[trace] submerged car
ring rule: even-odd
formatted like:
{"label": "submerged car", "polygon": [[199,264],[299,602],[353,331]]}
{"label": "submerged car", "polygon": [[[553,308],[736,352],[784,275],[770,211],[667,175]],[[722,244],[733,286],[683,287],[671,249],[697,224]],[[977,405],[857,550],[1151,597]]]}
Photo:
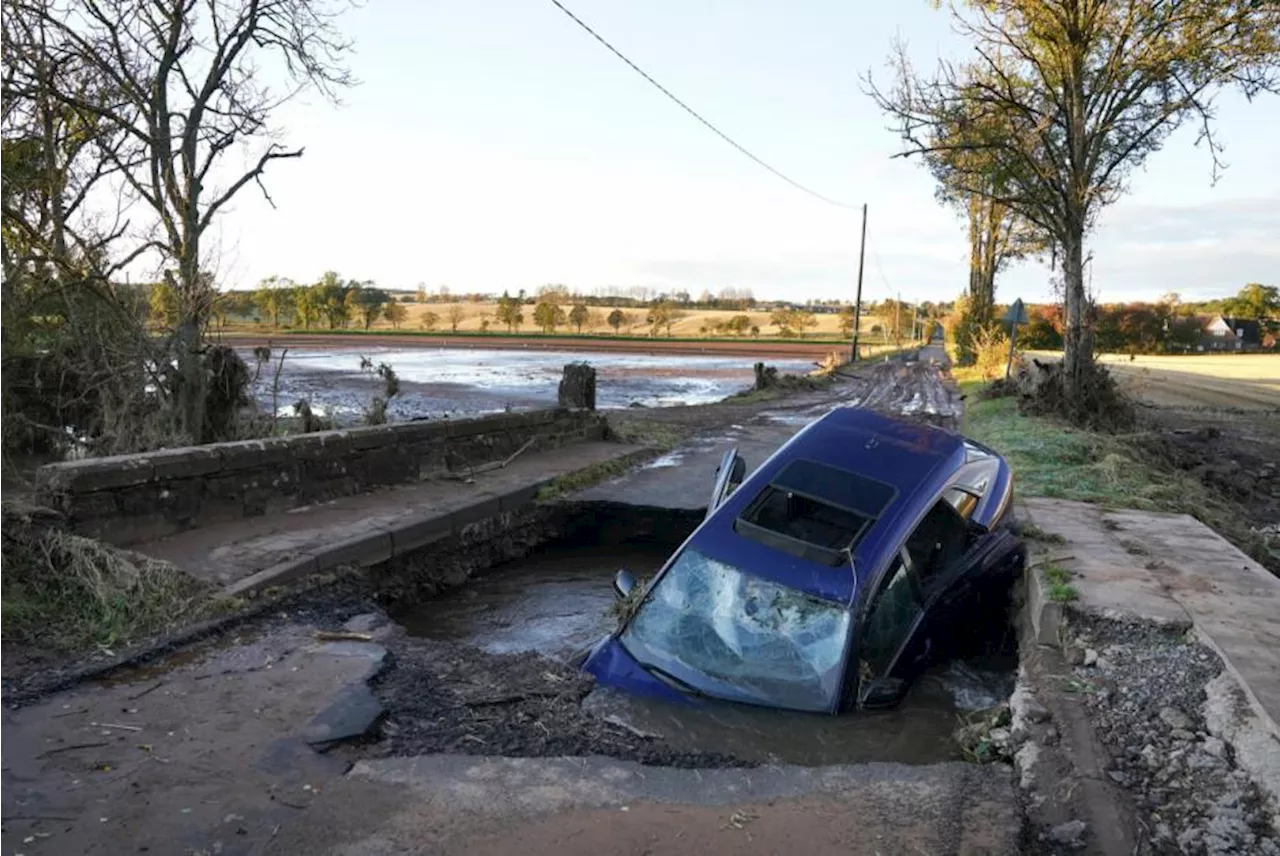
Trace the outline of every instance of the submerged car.
{"label": "submerged car", "polygon": [[893,419],[867,410],[838,407],[802,429],[744,480],[746,465],[733,449],[721,462],[705,519],[642,589],[629,571],[620,571],[613,585],[625,604],[619,628],[594,646],[582,665],[598,682],[640,694],[695,701],[705,697],[794,710],[832,713],[897,705],[917,676],[935,661],[959,655],[972,640],[989,638],[993,621],[1007,628],[1008,592],[1025,565],[1026,549],[1012,527],[1012,480],[1008,463],[991,449],[945,429]]}

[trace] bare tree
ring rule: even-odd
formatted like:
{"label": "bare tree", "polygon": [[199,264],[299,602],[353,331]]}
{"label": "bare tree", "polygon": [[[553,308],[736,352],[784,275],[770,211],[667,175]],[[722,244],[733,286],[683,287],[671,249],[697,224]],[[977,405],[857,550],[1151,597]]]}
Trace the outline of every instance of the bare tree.
{"label": "bare tree", "polygon": [[1214,176],[1222,165],[1213,123],[1215,95],[1225,86],[1239,85],[1248,97],[1277,90],[1280,49],[1280,3],[1262,0],[970,0],[966,14],[951,6],[955,28],[970,40],[977,56],[969,65],[941,62],[933,78],[919,78],[901,50],[893,59],[896,84],[886,93],[868,81],[870,93],[892,119],[905,144],[903,155],[921,155],[946,168],[951,189],[1001,203],[1034,225],[1063,261],[1066,310],[1065,361],[1068,389],[1077,399],[1087,394],[1093,347],[1084,279],[1085,239],[1102,208],[1123,194],[1126,178],[1184,122],[1197,122],[1210,152]]}
{"label": "bare tree", "polygon": [[[305,90],[317,90],[331,98],[352,80],[341,62],[350,45],[335,29],[335,20],[345,3],[317,0],[14,0],[14,7],[48,33],[55,62],[70,61],[111,92],[108,99],[88,99],[76,88],[56,88],[51,94],[56,103],[122,134],[126,144],[104,152],[106,165],[122,180],[122,197],[141,205],[148,221],[129,257],[154,252],[178,297],[179,315],[168,348],[179,368],[170,385],[175,389],[180,430],[197,443],[205,439],[204,333],[214,304],[209,277],[203,276],[202,239],[216,217],[245,186],[253,182],[267,195],[261,179],[272,161],[300,157],[304,150],[280,144],[269,121],[276,108]],[[281,69],[280,90],[273,88],[262,69],[270,65]],[[231,163],[250,151],[248,168],[238,169]]]}

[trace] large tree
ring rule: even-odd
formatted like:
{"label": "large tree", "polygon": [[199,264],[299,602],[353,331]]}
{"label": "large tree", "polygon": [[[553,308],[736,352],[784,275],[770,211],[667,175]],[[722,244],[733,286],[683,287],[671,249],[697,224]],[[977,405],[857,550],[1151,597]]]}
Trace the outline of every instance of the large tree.
{"label": "large tree", "polygon": [[1215,96],[1226,86],[1239,85],[1249,97],[1277,89],[1280,48],[1280,4],[1269,0],[974,0],[950,8],[956,30],[970,41],[977,57],[966,63],[941,62],[932,78],[918,77],[902,50],[894,57],[895,83],[887,92],[871,85],[871,92],[905,142],[904,155],[921,155],[946,167],[949,186],[956,191],[1001,203],[1034,225],[1062,262],[1066,313],[1065,356],[1068,389],[1079,398],[1087,391],[1093,348],[1084,275],[1086,237],[1101,210],[1124,192],[1126,178],[1183,123],[1196,122],[1209,149],[1215,173],[1221,165],[1213,121]]}
{"label": "large tree", "polygon": [[1280,319],[1280,288],[1259,283],[1249,283],[1242,288],[1235,297],[1229,298],[1223,302],[1225,312],[1229,315],[1274,324]]}
{"label": "large tree", "polygon": [[[251,182],[266,192],[261,180],[272,162],[302,156],[302,149],[284,147],[270,121],[280,104],[309,89],[331,95],[351,81],[341,61],[349,46],[333,26],[342,0],[17,0],[10,8],[42,33],[45,62],[82,69],[95,87],[56,86],[44,93],[60,108],[120,135],[122,142],[103,151],[103,165],[116,177],[119,207],[131,207],[129,235],[134,243],[121,258],[152,258],[177,295],[178,315],[167,350],[177,366],[174,383],[180,432],[198,443],[206,439],[205,331],[215,298],[207,272],[212,260],[203,240],[217,216]],[[110,93],[105,99],[92,94],[101,89]]]}

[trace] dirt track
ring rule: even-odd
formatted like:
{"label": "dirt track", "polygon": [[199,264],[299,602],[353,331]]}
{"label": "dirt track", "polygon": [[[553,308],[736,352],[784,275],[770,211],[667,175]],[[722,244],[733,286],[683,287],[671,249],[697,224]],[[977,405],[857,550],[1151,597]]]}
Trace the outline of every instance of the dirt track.
{"label": "dirt track", "polygon": [[220,337],[228,343],[240,347],[252,347],[270,343],[275,346],[295,348],[321,348],[387,346],[437,349],[437,348],[565,351],[698,355],[747,356],[783,358],[822,358],[832,351],[843,351],[849,347],[845,343],[823,342],[786,342],[750,340],[676,341],[623,337],[615,339],[568,336],[561,337],[488,335],[468,336],[397,334],[281,334],[272,336],[250,333],[226,333]]}

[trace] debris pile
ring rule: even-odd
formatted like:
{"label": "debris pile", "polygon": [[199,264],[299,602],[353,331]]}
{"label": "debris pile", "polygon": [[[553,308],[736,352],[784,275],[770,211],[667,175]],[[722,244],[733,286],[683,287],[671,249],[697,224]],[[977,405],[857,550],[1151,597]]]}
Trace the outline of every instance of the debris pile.
{"label": "debris pile", "polygon": [[1068,653],[1098,733],[1114,757],[1107,776],[1133,793],[1138,807],[1147,817],[1151,842],[1157,852],[1204,854],[1252,853],[1280,856],[1280,843],[1259,791],[1246,772],[1238,768],[1230,745],[1210,730],[1201,712],[1207,683],[1223,670],[1218,656],[1183,633],[1145,623],[1089,619],[1080,625]]}

